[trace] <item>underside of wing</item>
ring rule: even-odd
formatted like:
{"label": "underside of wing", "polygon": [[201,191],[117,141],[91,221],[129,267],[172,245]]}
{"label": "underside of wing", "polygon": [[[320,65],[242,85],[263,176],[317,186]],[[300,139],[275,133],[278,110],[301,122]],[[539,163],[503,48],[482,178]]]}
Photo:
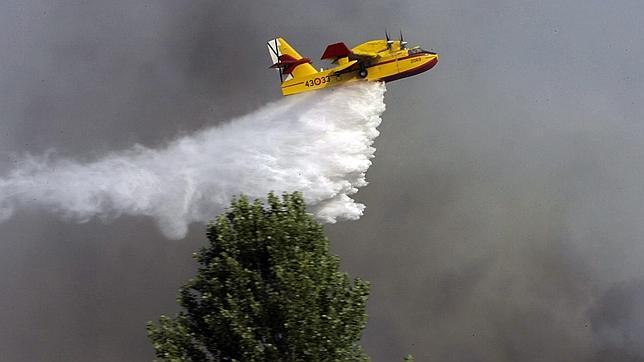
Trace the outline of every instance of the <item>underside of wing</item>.
{"label": "underside of wing", "polygon": [[352,71],[358,69],[357,60],[352,60],[342,65],[336,67],[332,69],[333,73],[331,74],[335,75],[344,73]]}
{"label": "underside of wing", "polygon": [[327,59],[336,61],[337,59],[351,56],[352,54],[351,50],[342,42],[338,42],[327,46],[321,58],[322,60]]}

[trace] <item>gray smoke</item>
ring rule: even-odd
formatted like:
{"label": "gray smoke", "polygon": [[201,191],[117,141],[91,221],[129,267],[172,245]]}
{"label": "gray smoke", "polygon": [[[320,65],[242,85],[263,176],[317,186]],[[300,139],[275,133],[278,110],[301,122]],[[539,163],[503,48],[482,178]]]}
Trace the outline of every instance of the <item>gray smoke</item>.
{"label": "gray smoke", "polygon": [[[246,115],[281,96],[263,42],[280,35],[314,62],[327,45],[341,40],[351,46],[403,28],[407,42],[439,51],[442,62],[429,73],[387,84],[387,107],[374,147],[379,149],[368,174],[370,184],[351,197],[368,206],[360,220],[327,226],[328,235],[346,270],[372,282],[368,325],[362,342],[374,361],[394,361],[411,352],[421,361],[623,361],[642,359],[637,340],[644,332],[641,324],[644,236],[643,153],[644,75],[642,68],[641,16],[644,3],[635,0],[571,2],[555,1],[370,1],[333,0],[320,2],[137,1],[11,0],[0,3],[0,172],[5,177],[18,167],[14,154],[42,155],[54,147],[56,156],[84,166],[137,144],[159,152],[180,135],[192,135],[217,123]],[[21,209],[0,227],[0,318],[0,353],[4,361],[62,360],[151,360],[152,352],[142,327],[146,321],[174,311],[176,288],[194,273],[191,253],[204,243],[203,229],[196,223],[181,242],[167,242],[150,217],[123,216],[106,225],[94,219],[83,224],[69,224],[38,208]]]}
{"label": "gray smoke", "polygon": [[640,280],[618,283],[609,288],[596,302],[590,311],[589,315],[595,335],[599,351],[597,361],[644,361],[644,347],[641,342],[641,332],[644,328],[644,306],[640,301],[644,300],[644,282]]}

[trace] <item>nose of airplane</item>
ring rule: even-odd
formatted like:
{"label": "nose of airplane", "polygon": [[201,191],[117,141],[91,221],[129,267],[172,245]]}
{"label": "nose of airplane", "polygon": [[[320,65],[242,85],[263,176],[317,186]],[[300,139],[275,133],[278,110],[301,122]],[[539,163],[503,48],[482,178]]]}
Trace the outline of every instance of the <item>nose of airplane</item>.
{"label": "nose of airplane", "polygon": [[426,52],[426,54],[431,61],[433,61],[437,62],[439,57],[439,54],[434,52],[429,52],[430,51]]}
{"label": "nose of airplane", "polygon": [[426,70],[428,70],[434,67],[438,62],[439,55],[436,53],[430,53],[429,56],[429,60],[426,65]]}

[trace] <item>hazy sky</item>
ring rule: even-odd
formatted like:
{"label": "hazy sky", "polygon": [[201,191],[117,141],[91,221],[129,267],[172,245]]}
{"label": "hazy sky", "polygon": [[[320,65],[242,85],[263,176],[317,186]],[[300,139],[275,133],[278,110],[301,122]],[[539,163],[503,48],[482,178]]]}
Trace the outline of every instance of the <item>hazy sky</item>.
{"label": "hazy sky", "polygon": [[[334,251],[341,257],[345,270],[372,282],[368,325],[362,342],[374,361],[394,361],[411,352],[422,361],[644,361],[644,348],[639,341],[644,333],[644,188],[643,70],[644,43],[641,28],[644,3],[637,1],[398,1],[394,3],[355,1],[302,2],[132,1],[11,1],[0,2],[0,176],[9,172],[21,153],[40,154],[54,148],[58,154],[84,160],[139,143],[154,147],[183,134],[248,112],[281,97],[264,42],[280,34],[303,54],[317,60],[327,44],[343,40],[350,46],[402,28],[408,41],[440,52],[440,64],[428,73],[389,84],[375,161],[367,176],[371,183],[356,196],[368,206],[364,218],[327,227]],[[121,218],[109,225],[96,221],[78,225],[59,221],[57,216],[34,209],[23,210],[0,230],[0,359],[9,361],[150,360],[154,354],[144,332],[144,322],[175,311],[176,288],[194,273],[191,253],[205,241],[203,225],[194,225],[185,241],[166,240],[149,218]]]}

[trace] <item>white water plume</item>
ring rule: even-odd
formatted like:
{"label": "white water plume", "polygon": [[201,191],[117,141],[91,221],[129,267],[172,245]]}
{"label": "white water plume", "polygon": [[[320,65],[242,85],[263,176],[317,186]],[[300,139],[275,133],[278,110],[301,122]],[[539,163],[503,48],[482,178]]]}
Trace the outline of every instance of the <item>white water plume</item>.
{"label": "white water plume", "polygon": [[362,83],[335,89],[288,97],[268,105],[250,114],[178,139],[158,150],[137,145],[130,150],[109,154],[92,162],[84,163],[52,156],[25,157],[17,168],[4,178],[0,178],[0,221],[6,221],[19,207],[43,207],[73,221],[84,222],[96,217],[107,220],[123,215],[143,215],[153,217],[166,237],[178,239],[184,237],[189,223],[208,221],[226,208],[234,196],[244,194],[252,198],[264,198],[268,192],[302,191],[311,211],[321,221],[334,222],[338,219],[358,219],[362,214],[365,206],[348,197],[366,184],[365,175],[375,151],[372,145],[378,134],[377,127],[381,121],[380,116],[385,109],[384,100],[385,86],[379,83]]}

